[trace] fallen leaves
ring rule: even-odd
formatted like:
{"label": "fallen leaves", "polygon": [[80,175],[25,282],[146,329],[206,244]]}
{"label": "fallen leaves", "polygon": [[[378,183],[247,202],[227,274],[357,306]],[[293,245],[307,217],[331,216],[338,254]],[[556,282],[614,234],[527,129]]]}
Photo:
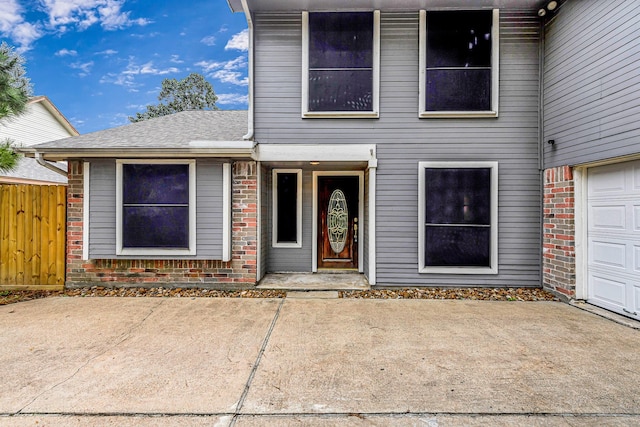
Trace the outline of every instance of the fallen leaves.
{"label": "fallen leaves", "polygon": [[340,298],[386,299],[446,299],[469,300],[512,301],[557,301],[558,299],[552,294],[539,288],[485,288],[472,287],[468,288],[414,288],[392,289],[379,289],[363,291],[340,291]]}
{"label": "fallen leaves", "polygon": [[[114,288],[98,286],[69,289],[61,291],[1,291],[0,296],[0,305],[41,298],[58,296],[75,297],[136,297],[207,298],[286,298],[286,291],[280,290],[256,289],[234,290],[219,290],[195,288],[184,288],[156,287],[152,288],[136,287],[118,287]],[[339,291],[339,298],[374,299],[447,299],[470,300],[513,301],[558,301],[554,295],[539,288],[485,288],[471,287],[469,288],[412,288],[390,289],[375,289],[363,291]]]}

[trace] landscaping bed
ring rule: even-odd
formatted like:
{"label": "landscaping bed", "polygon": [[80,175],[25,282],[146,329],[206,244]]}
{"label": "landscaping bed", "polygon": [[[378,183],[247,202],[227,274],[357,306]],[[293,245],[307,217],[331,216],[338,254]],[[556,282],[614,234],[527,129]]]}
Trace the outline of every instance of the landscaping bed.
{"label": "landscaping bed", "polygon": [[[265,290],[261,289],[241,290],[214,290],[194,288],[114,288],[94,286],[60,291],[0,291],[0,305],[4,305],[17,302],[49,297],[197,297],[220,298],[286,298],[286,290]],[[380,299],[442,299],[475,300],[508,301],[558,301],[554,295],[539,288],[403,288],[401,289],[376,289],[364,291],[339,291],[339,298]]]}

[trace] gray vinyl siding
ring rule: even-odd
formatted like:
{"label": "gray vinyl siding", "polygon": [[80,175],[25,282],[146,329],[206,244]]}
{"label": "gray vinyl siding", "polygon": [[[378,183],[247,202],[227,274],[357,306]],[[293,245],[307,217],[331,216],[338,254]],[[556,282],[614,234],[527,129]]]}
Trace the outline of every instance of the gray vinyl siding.
{"label": "gray vinyl siding", "polygon": [[624,0],[583,0],[566,2],[545,29],[544,104],[544,140],[555,139],[553,147],[545,143],[545,167],[586,163],[640,152],[638,142],[640,135],[640,50],[640,2]]}
{"label": "gray vinyl siding", "polygon": [[115,258],[116,244],[116,208],[116,165],[115,160],[97,160],[90,162],[89,199],[89,258],[98,259]]}
{"label": "gray vinyl siding", "polygon": [[303,169],[302,174],[303,206],[302,229],[303,227],[302,240],[302,248],[276,248],[272,247],[272,242],[273,230],[272,225],[274,219],[272,213],[273,200],[272,189],[272,172],[268,173],[269,191],[268,200],[269,210],[268,233],[268,245],[269,249],[268,264],[268,272],[311,272],[312,268],[312,234],[313,230],[312,223],[312,171]]}
{"label": "gray vinyl siding", "polygon": [[[108,160],[95,160],[90,162],[89,225],[89,258],[96,259],[134,258],[130,257],[116,256],[116,163],[114,159]],[[196,180],[197,184],[196,203],[197,228],[196,235],[196,256],[177,256],[171,258],[180,259],[222,259],[222,163],[206,160],[198,160],[196,166]],[[135,256],[142,259],[161,258],[157,256],[149,257]]]}
{"label": "gray vinyl siding", "polygon": [[[380,119],[301,119],[301,26],[299,14],[257,14],[256,19],[255,119],[256,139],[262,144],[357,143],[376,144],[378,157],[376,207],[377,284],[381,286],[449,285],[540,286],[540,225],[541,197],[538,147],[539,129],[539,22],[533,13],[501,11],[500,68],[500,117],[496,119],[418,119],[419,13],[410,13],[381,13],[381,52]],[[499,161],[499,275],[435,275],[418,273],[418,195],[418,161]],[[275,266],[282,257],[271,249],[270,265]],[[310,243],[305,235],[305,247]]]}

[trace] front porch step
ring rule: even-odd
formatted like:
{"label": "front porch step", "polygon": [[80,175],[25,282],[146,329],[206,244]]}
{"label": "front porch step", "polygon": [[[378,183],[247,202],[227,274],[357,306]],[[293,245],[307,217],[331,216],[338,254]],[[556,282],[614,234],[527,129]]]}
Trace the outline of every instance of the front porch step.
{"label": "front porch step", "polygon": [[370,288],[368,281],[363,274],[350,272],[337,274],[329,273],[268,273],[259,283],[256,289],[272,289],[294,291],[329,291],[352,290],[369,290]]}

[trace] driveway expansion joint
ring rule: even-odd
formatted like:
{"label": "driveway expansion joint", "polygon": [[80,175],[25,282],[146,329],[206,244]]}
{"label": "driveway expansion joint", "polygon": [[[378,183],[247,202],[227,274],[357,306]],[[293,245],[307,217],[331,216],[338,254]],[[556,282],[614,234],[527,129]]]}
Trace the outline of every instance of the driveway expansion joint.
{"label": "driveway expansion joint", "polygon": [[278,319],[283,306],[286,299],[281,299],[278,305],[278,307],[270,324],[255,362],[250,373],[242,394],[236,406],[233,419],[231,421],[229,427],[233,427],[235,424],[238,416],[239,416],[251,386],[251,384],[258,368],[267,346]]}

